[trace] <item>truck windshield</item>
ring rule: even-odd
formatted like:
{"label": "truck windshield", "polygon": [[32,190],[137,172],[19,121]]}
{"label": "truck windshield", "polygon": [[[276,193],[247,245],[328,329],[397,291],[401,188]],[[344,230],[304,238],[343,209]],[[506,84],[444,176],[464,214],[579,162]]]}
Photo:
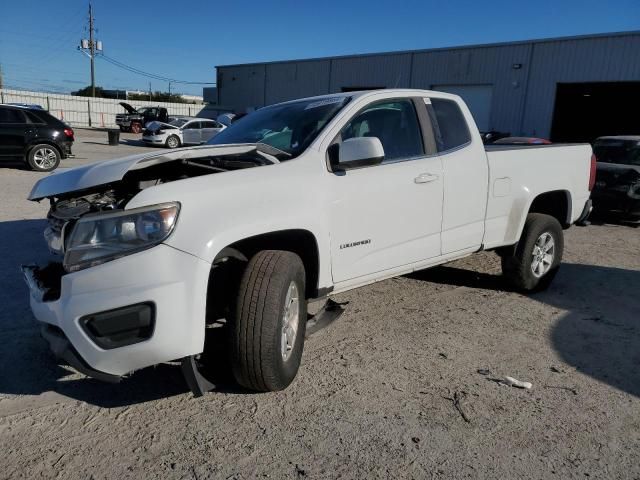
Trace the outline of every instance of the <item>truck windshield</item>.
{"label": "truck windshield", "polygon": [[621,141],[608,141],[596,142],[594,145],[594,153],[598,162],[612,163],[617,164],[633,165],[640,166],[640,141],[619,140]]}
{"label": "truck windshield", "polygon": [[270,145],[289,154],[288,159],[298,156],[308,147],[327,124],[343,107],[351,97],[337,96],[286,103],[263,108],[248,115],[224,130],[207,142],[210,145],[249,143],[261,143]]}

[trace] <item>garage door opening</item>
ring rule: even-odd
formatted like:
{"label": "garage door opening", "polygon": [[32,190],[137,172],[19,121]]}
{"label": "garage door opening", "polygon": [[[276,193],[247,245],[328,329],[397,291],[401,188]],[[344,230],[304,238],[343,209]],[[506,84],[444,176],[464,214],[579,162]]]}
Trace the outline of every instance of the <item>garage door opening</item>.
{"label": "garage door opening", "polygon": [[556,98],[551,134],[551,141],[556,142],[593,142],[597,137],[607,135],[640,135],[640,82],[599,82],[597,83],[557,83]]}

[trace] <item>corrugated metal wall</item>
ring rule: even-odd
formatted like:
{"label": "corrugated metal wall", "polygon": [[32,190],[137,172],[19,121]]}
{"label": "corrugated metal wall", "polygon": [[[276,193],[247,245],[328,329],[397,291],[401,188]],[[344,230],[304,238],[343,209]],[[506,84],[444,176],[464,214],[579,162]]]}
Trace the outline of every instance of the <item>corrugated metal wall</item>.
{"label": "corrugated metal wall", "polygon": [[491,85],[493,90],[490,120],[490,128],[520,134],[548,137],[550,133],[557,83],[567,82],[620,81],[640,81],[640,32],[611,35],[512,43],[508,44],[328,58],[320,59],[218,67],[220,104],[243,110],[302,97],[338,92],[344,88],[363,87],[405,87],[429,89],[441,85]]}
{"label": "corrugated metal wall", "polygon": [[640,34],[634,35],[616,36],[574,40],[555,41],[535,44],[533,48],[529,86],[524,112],[524,128],[529,133],[545,137],[549,136],[555,101],[556,83],[640,81]]}

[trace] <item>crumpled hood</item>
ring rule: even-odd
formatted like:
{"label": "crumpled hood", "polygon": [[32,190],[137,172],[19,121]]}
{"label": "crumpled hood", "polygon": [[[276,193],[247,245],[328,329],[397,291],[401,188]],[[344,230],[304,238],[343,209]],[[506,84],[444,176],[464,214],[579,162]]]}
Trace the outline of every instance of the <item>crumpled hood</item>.
{"label": "crumpled hood", "polygon": [[28,197],[29,200],[37,201],[44,198],[87,189],[120,181],[128,171],[141,169],[162,163],[178,160],[196,155],[216,155],[239,154],[250,152],[257,149],[256,144],[229,145],[203,146],[179,149],[174,151],[157,153],[153,152],[133,155],[118,159],[94,163],[70,169],[60,169],[49,175],[37,181]]}
{"label": "crumpled hood", "polygon": [[602,162],[597,162],[596,181],[604,182],[609,188],[617,185],[631,185],[640,181],[640,166],[623,164],[614,164]]}

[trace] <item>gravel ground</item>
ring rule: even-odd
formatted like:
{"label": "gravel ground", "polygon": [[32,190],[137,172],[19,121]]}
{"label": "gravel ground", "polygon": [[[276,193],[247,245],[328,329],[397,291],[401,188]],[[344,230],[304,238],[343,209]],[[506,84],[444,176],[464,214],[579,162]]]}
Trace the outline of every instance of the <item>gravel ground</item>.
{"label": "gravel ground", "polygon": [[[484,253],[431,270],[382,282],[337,296],[337,300],[350,302],[345,313],[337,322],[308,340],[297,380],[284,392],[250,395],[228,387],[195,400],[187,390],[176,365],[164,365],[140,371],[119,385],[102,384],[55,364],[37,330],[17,265],[45,256],[42,233],[47,206],[24,200],[39,174],[13,168],[0,168],[0,387],[0,478],[157,478],[161,479],[248,478],[640,478],[640,230],[624,225],[603,223],[567,231],[564,264],[548,292],[525,296],[509,291],[500,278],[498,257]],[[107,147],[105,133],[78,131],[75,151],[79,158],[64,162],[67,166],[143,151],[132,135],[124,135],[120,147]],[[504,386],[496,381],[506,375],[534,383],[531,391]]]}

